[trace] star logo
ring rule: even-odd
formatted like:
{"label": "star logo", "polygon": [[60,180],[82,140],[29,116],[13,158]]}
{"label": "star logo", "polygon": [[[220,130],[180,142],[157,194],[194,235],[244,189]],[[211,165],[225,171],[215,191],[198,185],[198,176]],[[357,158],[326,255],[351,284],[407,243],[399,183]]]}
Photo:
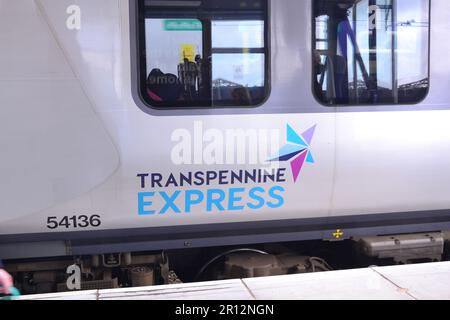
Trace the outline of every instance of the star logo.
{"label": "star logo", "polygon": [[307,130],[300,135],[289,125],[287,125],[287,144],[283,146],[280,150],[277,155],[270,159],[269,161],[274,162],[272,161],[287,162],[289,160],[293,176],[294,182],[297,182],[301,171],[305,163],[309,163],[313,164],[315,162],[310,150],[310,146],[314,136],[316,125]]}

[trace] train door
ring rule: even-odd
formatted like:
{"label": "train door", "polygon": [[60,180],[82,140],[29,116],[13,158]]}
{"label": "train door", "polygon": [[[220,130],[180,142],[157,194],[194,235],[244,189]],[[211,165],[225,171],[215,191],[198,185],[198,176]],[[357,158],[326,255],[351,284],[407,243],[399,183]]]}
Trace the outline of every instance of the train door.
{"label": "train door", "polygon": [[369,226],[380,228],[370,232],[379,233],[405,232],[404,226],[386,228],[386,224],[395,225],[394,221],[406,221],[412,231],[420,231],[424,226],[414,222],[431,215],[433,211],[449,207],[440,190],[446,189],[447,173],[435,170],[443,165],[444,158],[431,156],[432,150],[438,150],[443,156],[447,155],[449,134],[445,130],[448,115],[446,111],[431,111],[425,109],[432,106],[435,98],[428,94],[430,87],[430,0],[370,0],[329,2],[317,0],[314,7],[323,13],[316,18],[316,25],[324,25],[322,32],[324,42],[329,44],[332,52],[323,53],[325,62],[324,73],[318,94],[320,102],[337,108],[337,145],[336,174],[332,220],[351,229],[357,221],[361,229],[352,231],[356,235],[366,233]]}
{"label": "train door", "polygon": [[[289,240],[299,236],[298,230],[313,231],[307,237],[322,238],[320,231],[328,218],[333,177],[335,117],[326,107],[320,108],[328,112],[308,112],[316,104],[310,90],[310,55],[310,3],[294,1],[204,1],[193,3],[186,1],[148,2],[140,1],[130,10],[141,12],[132,34],[138,34],[135,66],[139,71],[134,86],[134,101],[150,117],[145,121],[159,123],[161,137],[167,137],[178,128],[182,128],[194,138],[196,128],[208,136],[208,143],[219,138],[227,145],[224,156],[235,155],[229,135],[233,139],[242,132],[239,144],[246,146],[243,152],[244,162],[213,161],[208,166],[200,155],[179,165],[167,168],[168,162],[153,162],[156,172],[164,170],[176,174],[206,170],[235,176],[243,173],[248,178],[228,180],[224,177],[223,183],[200,184],[206,194],[213,185],[216,199],[225,190],[225,199],[230,199],[229,191],[238,188],[245,198],[238,207],[212,205],[212,214],[202,215],[200,206],[185,219],[185,223],[212,224],[242,222],[250,226],[265,222],[264,226],[272,226],[267,231],[290,230]],[[272,164],[283,171],[270,171],[260,179],[249,179],[248,174],[263,169]],[[165,215],[146,219],[155,223],[176,223],[176,217]],[[169,154],[174,143],[151,149],[161,153],[161,160]],[[148,174],[148,164],[143,163],[140,170]],[[300,12],[306,19],[296,19]],[[206,213],[210,211],[206,200]],[[276,140],[276,147],[271,143]]]}

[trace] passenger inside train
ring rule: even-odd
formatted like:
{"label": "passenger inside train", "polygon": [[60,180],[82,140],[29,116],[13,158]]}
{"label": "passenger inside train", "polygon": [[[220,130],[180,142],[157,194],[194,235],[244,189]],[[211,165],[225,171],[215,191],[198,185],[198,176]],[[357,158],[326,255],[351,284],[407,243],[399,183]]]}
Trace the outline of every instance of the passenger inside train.
{"label": "passenger inside train", "polygon": [[181,101],[189,101],[198,100],[203,101],[208,99],[208,89],[206,81],[203,79],[208,79],[209,71],[208,63],[203,60],[200,55],[195,55],[195,62],[191,62],[188,57],[183,57],[183,62],[180,63],[177,68],[178,73],[176,75],[169,73],[166,74],[156,67],[151,71],[147,79],[147,91],[150,98],[155,101],[160,102],[164,101],[168,102]]}
{"label": "passenger inside train", "polygon": [[164,74],[161,70],[157,69],[153,69],[150,73],[147,80],[148,94],[152,100],[157,101],[177,101],[183,98],[183,89],[178,77],[172,74]]}

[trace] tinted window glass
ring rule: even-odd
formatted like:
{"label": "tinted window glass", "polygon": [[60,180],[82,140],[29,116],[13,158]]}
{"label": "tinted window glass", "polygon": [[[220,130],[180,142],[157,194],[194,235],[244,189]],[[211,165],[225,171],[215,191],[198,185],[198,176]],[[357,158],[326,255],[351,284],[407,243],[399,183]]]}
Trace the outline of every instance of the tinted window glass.
{"label": "tinted window glass", "polygon": [[314,40],[314,89],[316,97],[323,103],[331,105],[398,104],[408,104],[420,102],[426,96],[429,86],[429,0],[314,0],[315,35]]}
{"label": "tinted window glass", "polygon": [[214,0],[192,1],[157,1],[141,0],[139,4],[140,16],[140,65],[141,95],[148,105],[155,107],[168,108],[193,107],[253,106],[265,101],[268,81],[267,13],[267,0],[223,1]]}

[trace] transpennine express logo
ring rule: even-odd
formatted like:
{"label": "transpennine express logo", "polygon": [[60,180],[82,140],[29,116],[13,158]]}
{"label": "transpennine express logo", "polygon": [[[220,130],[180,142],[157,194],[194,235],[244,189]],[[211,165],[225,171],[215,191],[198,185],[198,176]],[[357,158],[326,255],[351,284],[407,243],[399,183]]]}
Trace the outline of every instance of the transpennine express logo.
{"label": "transpennine express logo", "polygon": [[[137,208],[139,216],[177,214],[221,212],[251,212],[257,210],[280,209],[285,203],[286,184],[290,181],[288,170],[292,172],[293,183],[298,182],[300,174],[306,163],[315,163],[310,148],[317,126],[313,126],[301,134],[297,133],[291,126],[287,124],[286,144],[280,149],[279,145],[280,135],[278,131],[274,132],[268,140],[268,130],[260,132],[251,129],[226,132],[222,134],[220,130],[203,131],[203,124],[197,121],[194,125],[194,139],[189,130],[176,130],[172,140],[177,143],[172,152],[172,160],[181,160],[178,164],[187,166],[172,172],[156,172],[138,173],[137,176],[140,190],[137,195]],[[257,160],[272,166],[262,167],[256,164],[252,169],[250,165],[243,166],[241,160],[233,164],[233,159],[247,154],[259,155]],[[263,152],[259,152],[259,145],[268,147],[268,141],[277,141],[270,145],[270,149],[262,147]],[[217,164],[222,164],[221,170],[207,164]],[[268,159],[270,154],[279,149],[278,154]],[[288,162],[291,167],[278,165]],[[234,142],[249,141],[241,145]],[[241,148],[235,153],[237,146]],[[262,133],[259,140],[258,133]],[[201,165],[203,160],[205,164]]]}
{"label": "transpennine express logo", "polygon": [[316,125],[310,128],[301,134],[299,134],[289,125],[287,125],[287,142],[280,150],[276,156],[272,157],[269,161],[274,162],[274,161],[285,162],[289,161],[294,181],[297,182],[302,169],[305,163],[314,163],[314,159],[312,154],[310,150],[310,146],[313,139],[316,128]]}

